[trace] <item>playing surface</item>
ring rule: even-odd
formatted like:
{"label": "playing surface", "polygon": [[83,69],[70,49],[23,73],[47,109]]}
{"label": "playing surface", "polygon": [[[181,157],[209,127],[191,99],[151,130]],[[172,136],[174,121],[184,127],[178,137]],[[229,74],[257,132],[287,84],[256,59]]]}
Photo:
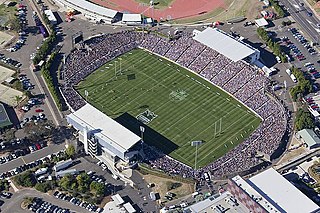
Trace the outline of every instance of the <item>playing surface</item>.
{"label": "playing surface", "polygon": [[191,146],[191,141],[203,141],[198,148],[197,167],[202,167],[220,157],[245,139],[260,124],[260,119],[237,101],[221,90],[200,77],[177,65],[150,53],[139,49],[136,49],[104,65],[89,76],[76,87],[82,96],[86,98],[85,89],[88,93],[87,101],[140,136],[139,127],[143,122],[145,127],[144,139],[146,143],[154,145],[172,157],[194,168],[195,160],[195,152],[196,148]]}

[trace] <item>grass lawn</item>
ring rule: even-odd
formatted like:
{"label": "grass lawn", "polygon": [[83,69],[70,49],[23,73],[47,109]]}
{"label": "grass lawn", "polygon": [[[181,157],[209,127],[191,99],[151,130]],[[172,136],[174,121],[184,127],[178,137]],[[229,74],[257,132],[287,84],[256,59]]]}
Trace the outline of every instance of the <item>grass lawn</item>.
{"label": "grass lawn", "polygon": [[[86,89],[89,95],[87,101],[135,133],[140,135],[139,125],[145,125],[144,141],[157,147],[172,157],[190,166],[194,166],[196,148],[190,145],[191,141],[204,141],[198,149],[198,167],[202,167],[220,157],[247,138],[251,133],[260,124],[261,120],[245,107],[226,93],[200,77],[181,67],[162,58],[140,49],[135,49],[104,65],[75,87],[83,97]],[[114,76],[117,69],[117,77]],[[221,132],[219,131],[221,122]]]}

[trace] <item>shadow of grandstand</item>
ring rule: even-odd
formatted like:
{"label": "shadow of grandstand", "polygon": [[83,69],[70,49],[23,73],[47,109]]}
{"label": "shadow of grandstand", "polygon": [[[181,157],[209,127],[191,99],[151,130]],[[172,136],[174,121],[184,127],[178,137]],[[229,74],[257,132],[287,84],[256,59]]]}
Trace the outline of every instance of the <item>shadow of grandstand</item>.
{"label": "shadow of grandstand", "polygon": [[143,136],[144,140],[145,143],[151,146],[153,146],[161,150],[165,154],[169,154],[178,148],[179,146],[177,145],[167,138],[148,126],[144,124],[126,112],[115,118],[116,121],[134,133],[139,136],[141,136],[140,127],[142,125],[145,129]]}

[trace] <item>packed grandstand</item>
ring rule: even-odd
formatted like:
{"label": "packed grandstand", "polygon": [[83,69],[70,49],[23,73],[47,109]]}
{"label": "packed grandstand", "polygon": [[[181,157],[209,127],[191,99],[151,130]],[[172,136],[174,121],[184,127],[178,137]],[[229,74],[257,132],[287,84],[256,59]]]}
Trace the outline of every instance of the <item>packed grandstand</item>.
{"label": "packed grandstand", "polygon": [[87,40],[83,43],[81,48],[74,49],[67,57],[63,72],[65,83],[61,90],[71,110],[77,110],[86,104],[85,100],[75,91],[74,86],[90,74],[107,62],[127,52],[136,48],[143,48],[175,62],[180,65],[196,73],[226,91],[260,116],[263,120],[259,127],[242,143],[226,154],[210,164],[196,171],[190,167],[183,164],[157,150],[153,147],[148,146],[144,146],[146,157],[145,161],[155,168],[161,169],[171,175],[182,175],[183,177],[200,179],[204,171],[210,171],[213,176],[217,177],[243,171],[248,170],[261,162],[256,157],[256,152],[272,155],[279,146],[287,127],[287,114],[283,106],[270,95],[266,95],[265,91],[268,84],[268,79],[264,76],[258,73],[256,69],[242,60],[234,62],[223,55],[193,39],[191,34],[182,34],[179,38],[170,40],[151,33],[144,33],[131,31],[101,35]]}

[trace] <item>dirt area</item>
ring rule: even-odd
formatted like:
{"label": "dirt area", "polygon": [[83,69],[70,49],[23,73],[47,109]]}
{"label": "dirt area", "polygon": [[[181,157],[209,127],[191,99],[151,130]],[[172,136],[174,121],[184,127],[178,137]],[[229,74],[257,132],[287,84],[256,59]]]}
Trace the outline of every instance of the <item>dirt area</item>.
{"label": "dirt area", "polygon": [[303,146],[301,141],[300,141],[294,137],[291,142],[291,143],[288,148],[288,149],[284,155],[281,159],[277,164],[278,165],[280,165],[290,161],[298,156],[303,154],[304,153],[308,152],[308,149],[304,146]]}
{"label": "dirt area", "polygon": [[[177,181],[170,179],[160,177],[148,174],[149,175],[143,175],[143,177],[147,183],[154,183],[155,185],[156,186],[152,188],[152,191],[156,192],[160,194],[160,197],[163,201],[164,196],[166,195],[168,184],[172,183],[176,183],[179,181]],[[193,185],[191,184],[179,182],[180,183],[182,184],[181,186],[175,189],[169,191],[171,192],[175,194],[176,194],[175,198],[179,198],[193,193]]]}

